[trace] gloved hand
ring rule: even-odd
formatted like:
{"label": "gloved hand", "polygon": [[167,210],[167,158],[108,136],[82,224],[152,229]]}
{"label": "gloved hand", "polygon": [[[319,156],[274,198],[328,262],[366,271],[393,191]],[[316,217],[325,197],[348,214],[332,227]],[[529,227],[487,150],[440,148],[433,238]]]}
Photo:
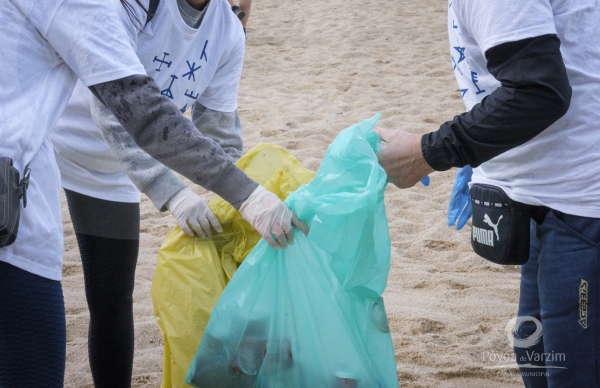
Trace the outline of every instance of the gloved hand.
{"label": "gloved hand", "polygon": [[180,226],[184,233],[191,237],[196,233],[199,237],[203,238],[212,236],[212,231],[211,226],[218,232],[222,232],[222,228],[218,219],[210,209],[205,201],[193,192],[190,188],[186,187],[177,193],[166,205],[169,210]]}
{"label": "gloved hand", "polygon": [[287,206],[275,195],[261,186],[258,186],[241,206],[240,211],[244,219],[250,223],[263,237],[269,245],[276,249],[284,248],[293,243],[293,231],[292,224],[295,225],[307,235],[309,231],[308,227],[303,221],[299,220]]}
{"label": "gloved hand", "polygon": [[466,165],[466,166],[457,170],[456,176],[450,199],[448,209],[448,219],[447,226],[453,226],[456,222],[456,229],[459,230],[465,225],[472,215],[472,210],[468,184],[471,180],[473,171],[470,165]]}

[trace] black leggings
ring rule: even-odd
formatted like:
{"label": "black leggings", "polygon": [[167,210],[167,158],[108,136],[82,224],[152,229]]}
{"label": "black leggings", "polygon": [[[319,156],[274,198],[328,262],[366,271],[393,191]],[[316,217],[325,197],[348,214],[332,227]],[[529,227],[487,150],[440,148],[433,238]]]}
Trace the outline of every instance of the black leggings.
{"label": "black leggings", "polygon": [[132,300],[135,273],[139,244],[139,203],[127,203],[101,200],[65,189],[70,213],[79,246],[83,267],[86,297],[90,313],[90,321],[88,337],[88,351],[93,380],[96,388],[118,388],[131,386],[134,342],[134,330]]}

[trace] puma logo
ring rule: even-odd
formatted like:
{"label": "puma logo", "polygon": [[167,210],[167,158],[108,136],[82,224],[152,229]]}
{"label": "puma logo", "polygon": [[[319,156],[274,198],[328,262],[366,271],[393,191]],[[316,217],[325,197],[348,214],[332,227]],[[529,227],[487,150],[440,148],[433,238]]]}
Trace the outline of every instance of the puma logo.
{"label": "puma logo", "polygon": [[483,222],[487,224],[493,228],[493,230],[482,229],[475,226],[472,227],[472,235],[474,240],[482,244],[487,245],[493,247],[494,243],[493,237],[495,232],[498,242],[499,240],[498,225],[503,216],[501,215],[498,220],[496,224],[493,223],[487,213],[484,216]]}
{"label": "puma logo", "polygon": [[484,216],[483,222],[487,224],[493,228],[497,237],[498,242],[499,241],[499,237],[498,230],[497,228],[500,221],[503,217],[502,214],[499,218],[496,224],[493,223],[487,213]]}

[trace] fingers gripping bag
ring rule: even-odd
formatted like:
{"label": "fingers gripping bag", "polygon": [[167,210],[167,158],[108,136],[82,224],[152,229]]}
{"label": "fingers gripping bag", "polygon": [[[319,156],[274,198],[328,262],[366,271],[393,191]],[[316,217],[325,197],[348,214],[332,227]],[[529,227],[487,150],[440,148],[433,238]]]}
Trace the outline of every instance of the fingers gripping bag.
{"label": "fingers gripping bag", "polygon": [[380,139],[373,129],[378,116],[354,125],[340,133],[331,144],[314,179],[289,195],[285,202],[298,216],[310,225],[308,237],[295,230],[295,243],[284,250],[274,250],[262,239],[245,259],[222,294],[213,311],[185,381],[195,387],[284,387],[288,388],[323,387],[398,387],[394,350],[382,297],[390,266],[390,240],[383,198],[387,176],[378,163],[375,153],[380,147]]}
{"label": "fingers gripping bag", "polygon": [[[188,237],[177,224],[166,237],[158,253],[158,258],[152,285],[152,296],[155,315],[164,340],[162,388],[172,388],[189,387],[185,382],[186,373],[203,334],[211,313],[219,297],[240,264],[261,238],[260,234],[242,218],[241,214],[220,197],[216,196],[210,200],[208,205],[218,218],[223,228],[223,232],[214,234],[211,238]],[[252,178],[283,200],[303,183],[307,183],[314,177],[315,173],[306,169],[286,150],[273,144],[260,143],[248,151],[236,164]]]}

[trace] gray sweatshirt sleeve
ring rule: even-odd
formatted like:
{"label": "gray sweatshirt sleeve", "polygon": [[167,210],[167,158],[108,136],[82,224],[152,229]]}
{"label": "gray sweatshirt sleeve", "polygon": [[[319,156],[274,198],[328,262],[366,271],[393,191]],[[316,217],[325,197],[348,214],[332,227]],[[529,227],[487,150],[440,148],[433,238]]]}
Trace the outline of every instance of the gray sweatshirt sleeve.
{"label": "gray sweatshirt sleeve", "polygon": [[176,194],[186,186],[171,170],[140,149],[131,137],[121,125],[107,107],[102,104],[95,96],[90,95],[90,105],[93,118],[110,150],[125,172],[138,189],[147,195],[160,212],[167,210],[166,203]]}
{"label": "gray sweatshirt sleeve", "polygon": [[[219,195],[238,209],[258,185],[236,166],[233,161],[214,140],[204,136],[187,120],[170,100],[161,94],[160,90],[152,78],[146,75],[133,75],[122,79],[90,86],[91,92],[104,103],[139,147],[166,166],[178,172],[194,182]],[[92,115],[97,107],[92,105]]]}
{"label": "gray sweatshirt sleeve", "polygon": [[198,102],[194,102],[191,113],[192,120],[197,129],[205,136],[212,138],[225,152],[235,160],[240,159],[243,148],[243,144],[242,129],[238,110],[231,112],[220,112],[207,108]]}

